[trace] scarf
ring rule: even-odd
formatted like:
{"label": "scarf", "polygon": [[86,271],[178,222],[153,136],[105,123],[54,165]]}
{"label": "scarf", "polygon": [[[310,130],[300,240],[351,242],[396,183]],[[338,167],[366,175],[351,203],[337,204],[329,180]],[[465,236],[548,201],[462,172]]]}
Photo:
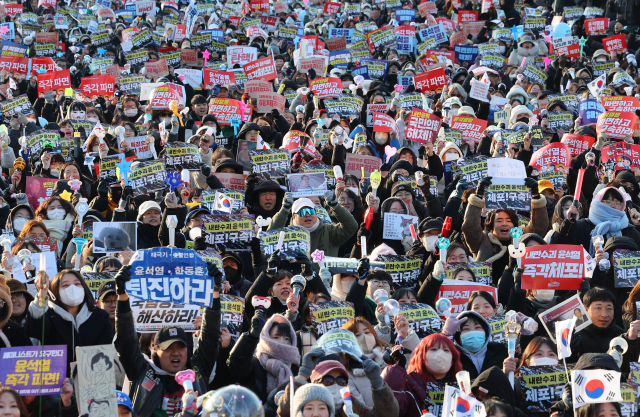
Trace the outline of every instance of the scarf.
{"label": "scarf", "polygon": [[270,334],[271,327],[275,321],[282,322],[285,318],[275,314],[262,329],[259,343],[256,349],[255,355],[267,372],[267,393],[269,393],[282,384],[288,382],[292,375],[291,364],[299,364],[299,352],[296,346],[296,335],[292,328],[291,335],[292,344],[290,345],[279,343],[271,339]]}
{"label": "scarf", "polygon": [[320,221],[317,217],[316,222],[313,226],[312,226],[308,228],[304,226],[299,225],[297,226],[303,227],[309,231],[309,233],[311,233],[315,231],[319,226],[320,225]]}
{"label": "scarf", "polygon": [[[625,212],[608,206],[600,201],[594,199],[591,204],[588,218],[595,226],[591,232],[591,236],[601,235],[605,237],[605,242],[608,237],[622,235],[621,230],[627,227],[629,222]],[[591,256],[595,257],[595,249],[592,242],[590,244],[589,252]]]}

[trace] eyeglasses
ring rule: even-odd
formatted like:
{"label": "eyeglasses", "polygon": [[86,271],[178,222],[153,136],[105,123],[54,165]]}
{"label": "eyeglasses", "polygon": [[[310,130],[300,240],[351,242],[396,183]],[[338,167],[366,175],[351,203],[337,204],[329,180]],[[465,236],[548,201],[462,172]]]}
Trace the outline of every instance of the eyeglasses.
{"label": "eyeglasses", "polygon": [[355,201],[351,198],[341,198],[337,201],[342,204],[353,204],[354,202]]}
{"label": "eyeglasses", "polygon": [[308,215],[315,215],[316,213],[315,209],[313,208],[303,208],[298,213],[297,212],[298,216],[304,217]]}
{"label": "eyeglasses", "polygon": [[118,300],[116,299],[108,301],[106,300],[102,300],[101,302],[106,305],[116,305]]}
{"label": "eyeglasses", "polygon": [[12,294],[11,297],[12,301],[14,299],[22,299],[24,298],[24,294],[22,293],[15,293],[17,294]]}
{"label": "eyeglasses", "polygon": [[621,209],[624,207],[624,203],[616,200],[602,200],[602,203],[613,208],[620,209]]}
{"label": "eyeglasses", "polygon": [[348,379],[343,376],[334,377],[330,376],[325,376],[319,381],[325,386],[331,386],[337,383],[340,386],[347,386],[348,382]]}
{"label": "eyeglasses", "polygon": [[389,287],[391,286],[389,282],[385,280],[372,280],[369,282],[373,285],[380,286]]}

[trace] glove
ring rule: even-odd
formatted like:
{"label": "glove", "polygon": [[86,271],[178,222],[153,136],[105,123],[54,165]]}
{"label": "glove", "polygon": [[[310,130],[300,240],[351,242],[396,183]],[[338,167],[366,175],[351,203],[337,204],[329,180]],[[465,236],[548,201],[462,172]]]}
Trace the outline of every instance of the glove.
{"label": "glove", "polygon": [[201,235],[200,237],[196,237],[194,240],[193,250],[199,251],[200,250],[206,250],[207,248],[207,244],[205,240]]}
{"label": "glove", "polygon": [[274,274],[277,269],[281,264],[281,259],[279,256],[279,250],[275,250],[268,260],[267,264],[268,266],[268,270],[273,270]]}
{"label": "glove", "polygon": [[521,278],[522,274],[525,270],[521,268],[516,268],[514,271],[514,290],[519,291],[521,288]]}
{"label": "glove", "polygon": [[16,200],[16,204],[19,205],[24,204],[28,204],[28,199],[27,195],[23,193],[18,193],[20,194],[16,194],[15,198]]}
{"label": "glove", "polygon": [[366,223],[361,223],[360,227],[357,233],[357,243],[360,243],[361,241],[361,237],[364,236],[368,239],[367,240],[369,239],[372,233],[370,230],[366,229],[365,224]]}
{"label": "glove", "polygon": [[251,324],[250,328],[249,335],[259,340],[262,329],[266,322],[266,313],[264,309],[256,309],[254,315],[251,320]]}
{"label": "glove", "polygon": [[202,174],[206,177],[209,177],[211,174],[211,167],[208,165],[204,164],[201,169]]}
{"label": "glove", "polygon": [[306,353],[303,357],[301,366],[300,366],[298,374],[303,377],[309,379],[311,374],[315,368],[317,359],[326,354],[322,348],[315,348]]}
{"label": "glove", "polygon": [[426,149],[424,145],[421,145],[419,149],[418,150],[418,154],[419,158],[424,160],[426,155]]}
{"label": "glove", "polygon": [[320,278],[324,284],[327,289],[329,289],[331,283],[332,275],[330,270],[326,268],[321,268],[319,272]]}
{"label": "glove", "polygon": [[279,111],[277,109],[273,109],[271,112],[272,119],[275,121],[280,115]]}
{"label": "glove", "polygon": [[293,194],[290,192],[286,192],[284,196],[283,204],[283,208],[287,211],[290,212],[293,204]]}
{"label": "glove", "polygon": [[211,263],[207,263],[208,271],[208,275],[214,278],[214,282],[216,287],[221,288],[221,286],[223,278],[223,274],[220,270],[215,264]]}
{"label": "glove", "polygon": [[108,195],[109,189],[109,183],[107,180],[103,179],[99,181],[98,186],[98,190],[99,194]]}
{"label": "glove", "polygon": [[[573,400],[572,389],[572,385],[571,383],[567,383],[564,387],[562,395],[562,400],[566,405],[567,409],[573,409]],[[574,334],[572,341],[576,339]]]}
{"label": "glove", "polygon": [[530,177],[526,177],[524,181],[526,186],[531,190],[532,197],[536,197],[539,195],[538,182],[534,179]]}
{"label": "glove", "polygon": [[589,291],[591,287],[590,286],[589,280],[585,279],[583,279],[583,281],[580,286],[578,292],[581,293],[585,293]]}
{"label": "glove", "polygon": [[433,277],[437,280],[441,282],[442,282],[445,277],[446,279],[446,274],[445,269],[443,263],[439,260],[435,263],[433,271]]}
{"label": "glove", "polygon": [[364,371],[367,377],[370,381],[373,389],[378,389],[380,388],[385,384],[381,376],[381,370],[380,366],[376,362],[364,355],[361,358]]}
{"label": "glove", "polygon": [[478,182],[477,191],[476,193],[479,197],[484,198],[485,192],[487,187],[491,185],[492,183],[491,181],[492,177],[485,177]]}
{"label": "glove", "polygon": [[338,201],[336,195],[333,191],[330,190],[325,193],[325,200],[330,207],[334,208],[338,205]]}
{"label": "glove", "polygon": [[459,320],[453,316],[449,316],[446,320],[442,330],[442,334],[449,336],[453,336],[460,328],[461,324],[467,321],[467,316]]}
{"label": "glove", "polygon": [[133,188],[130,186],[125,186],[122,192],[121,199],[121,200],[125,200],[126,203],[132,196],[133,198]]}
{"label": "glove", "polygon": [[253,257],[253,264],[256,265],[261,265],[263,260],[263,256],[262,251],[260,245],[261,240],[257,237],[253,237],[250,242],[251,252],[251,253]]}
{"label": "glove", "polygon": [[357,270],[358,275],[358,279],[362,279],[366,277],[370,269],[370,262],[369,258],[365,257],[360,259]]}
{"label": "glove", "polygon": [[463,178],[460,178],[457,185],[456,186],[456,196],[459,200],[463,197],[464,191],[468,190],[468,185],[467,181]]}
{"label": "glove", "polygon": [[126,282],[130,281],[131,275],[130,269],[130,265],[123,265],[114,277],[116,285],[116,294],[121,295],[126,294],[125,285]]}
{"label": "glove", "polygon": [[298,252],[294,261],[292,262],[297,263],[301,264],[301,274],[305,277],[313,276],[314,270],[313,272],[312,264],[311,260],[308,258],[304,252]]}

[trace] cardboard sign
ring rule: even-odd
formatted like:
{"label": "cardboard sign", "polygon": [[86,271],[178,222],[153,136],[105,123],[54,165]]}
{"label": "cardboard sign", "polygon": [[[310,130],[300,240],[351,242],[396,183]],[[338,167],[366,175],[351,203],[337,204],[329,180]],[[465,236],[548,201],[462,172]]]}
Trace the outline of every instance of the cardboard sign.
{"label": "cardboard sign", "polygon": [[145,63],[146,73],[146,77],[155,79],[169,74],[167,62],[165,58],[163,58],[158,61],[150,62]]}
{"label": "cardboard sign", "polygon": [[477,143],[479,142],[482,135],[487,126],[488,121],[471,117],[463,115],[461,116],[453,116],[451,120],[451,128],[453,129],[460,130],[463,134],[463,140],[472,140]]}
{"label": "cardboard sign", "polygon": [[628,51],[625,36],[624,34],[619,34],[602,39],[602,41],[604,48],[607,53],[613,53],[611,52],[622,53]]}
{"label": "cardboard sign", "polygon": [[418,9],[422,17],[426,19],[427,15],[432,14],[437,14],[437,10],[436,3],[435,1],[424,1],[418,5]]}
{"label": "cardboard sign", "polygon": [[343,92],[342,86],[342,82],[340,78],[330,77],[326,77],[324,78],[317,78],[311,81],[311,90],[317,97],[322,99],[326,98],[337,97]]}
{"label": "cardboard sign", "polygon": [[347,48],[347,42],[346,37],[342,36],[343,37],[339,37],[331,39],[327,39],[327,48],[330,52],[343,50]]}
{"label": "cardboard sign", "polygon": [[616,142],[601,149],[602,164],[604,165],[606,171],[611,171],[625,169],[630,169],[639,166],[640,150],[640,145],[631,144],[623,142]]}
{"label": "cardboard sign", "polygon": [[309,69],[314,69],[318,75],[319,74],[324,72],[325,64],[326,61],[324,57],[311,56],[311,57],[300,58],[299,63],[299,72],[303,73],[307,73]]}
{"label": "cardboard sign", "polygon": [[279,94],[271,92],[262,92],[258,93],[257,104],[257,108],[259,113],[270,113],[274,109],[275,109],[282,113],[284,109],[286,101],[285,97]]}
{"label": "cardboard sign", "polygon": [[405,132],[405,138],[422,144],[429,142],[434,143],[443,120],[433,114],[413,107]]}
{"label": "cardboard sign", "polygon": [[623,112],[635,113],[635,112],[640,106],[640,101],[637,97],[633,96],[602,96],[601,99],[603,107],[608,111]]}
{"label": "cardboard sign", "polygon": [[74,375],[74,391],[77,395],[79,415],[90,415],[103,413],[107,415],[116,415],[118,411],[116,388],[115,361],[117,355],[113,344],[96,346],[76,347],[77,369],[77,379]]}
{"label": "cardboard sign", "polygon": [[47,345],[45,346],[32,346],[10,347],[0,349],[0,380],[4,386],[12,387],[21,396],[53,395],[59,393],[67,374],[67,345]]}
{"label": "cardboard sign", "polygon": [[368,178],[373,171],[378,170],[381,166],[381,160],[379,157],[349,153],[347,153],[345,165],[345,174],[350,174],[355,176],[360,180],[362,177],[362,170],[364,170],[365,177]]}
{"label": "cardboard sign", "polygon": [[605,132],[611,138],[623,139],[628,135],[633,136],[638,119],[637,115],[632,113],[612,111],[608,111],[603,113],[598,117],[598,121],[596,127],[596,132],[599,136],[600,132]]}
{"label": "cardboard sign", "polygon": [[544,246],[528,247],[523,257],[521,265],[524,270],[522,274],[522,289],[528,289],[578,290],[583,280],[584,274],[584,259],[582,246],[578,245],[546,245]]}
{"label": "cardboard sign", "polygon": [[531,158],[529,165],[537,169],[540,173],[557,171],[562,173],[563,175],[567,175],[570,166],[571,152],[565,143],[552,143],[534,152]]}
{"label": "cardboard sign", "polygon": [[563,143],[569,148],[570,152],[572,158],[591,148],[595,142],[595,138],[591,136],[585,135],[578,135],[569,133],[565,133],[561,141]]}
{"label": "cardboard sign", "polygon": [[101,76],[81,77],[81,86],[82,92],[86,97],[101,96],[112,96],[115,91],[115,80],[113,76],[104,75],[106,76]]}
{"label": "cardboard sign", "polygon": [[447,84],[447,78],[443,68],[436,68],[436,69],[414,76],[414,84],[417,89],[428,95],[434,95],[441,92],[443,87]]}
{"label": "cardboard sign", "polygon": [[397,41],[393,26],[387,26],[367,33],[366,37],[368,42],[370,51],[373,52],[379,48],[385,48],[390,47],[395,45]]}
{"label": "cardboard sign", "polygon": [[257,60],[257,49],[253,47],[243,46],[229,46],[227,49],[227,62],[228,68],[233,68],[234,65],[237,64],[243,65]]}
{"label": "cardboard sign", "polygon": [[58,90],[67,88],[71,88],[70,77],[70,70],[64,70],[62,71],[58,71],[50,72],[42,74],[38,74],[38,93],[45,93],[50,90]]}
{"label": "cardboard sign", "polygon": [[211,99],[209,109],[209,114],[213,114],[216,118],[219,124],[225,125],[229,125],[231,119],[236,119],[241,120],[242,116],[239,105],[239,101],[231,99],[213,98],[215,99]]}
{"label": "cardboard sign", "polygon": [[607,31],[609,24],[609,18],[597,18],[593,19],[586,19],[584,23],[586,34],[594,36],[601,35],[605,35]]}
{"label": "cardboard sign", "polygon": [[197,50],[186,49],[182,49],[180,50],[181,56],[181,63],[183,63],[187,65],[196,65],[197,63]]}

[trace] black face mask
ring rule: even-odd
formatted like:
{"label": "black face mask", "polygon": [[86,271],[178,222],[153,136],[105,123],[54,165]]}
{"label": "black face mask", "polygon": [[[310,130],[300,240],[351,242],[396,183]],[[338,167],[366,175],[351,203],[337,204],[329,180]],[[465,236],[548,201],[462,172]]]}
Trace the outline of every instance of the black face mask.
{"label": "black face mask", "polygon": [[523,122],[527,124],[528,126],[529,122],[529,118],[521,118],[517,120],[519,122]]}
{"label": "black face mask", "polygon": [[239,276],[239,271],[236,269],[230,266],[225,266],[224,269],[225,277],[230,284],[233,285],[238,282]]}
{"label": "black face mask", "polygon": [[271,131],[271,127],[269,126],[262,126],[264,127],[260,127],[260,129],[261,133],[265,135],[265,136],[269,135]]}
{"label": "black face mask", "polygon": [[301,86],[303,86],[307,84],[307,80],[303,78],[297,78],[296,81],[297,84]]}
{"label": "black face mask", "polygon": [[122,193],[122,187],[120,186],[113,186],[115,187],[110,187],[111,198],[115,203],[119,203]]}

